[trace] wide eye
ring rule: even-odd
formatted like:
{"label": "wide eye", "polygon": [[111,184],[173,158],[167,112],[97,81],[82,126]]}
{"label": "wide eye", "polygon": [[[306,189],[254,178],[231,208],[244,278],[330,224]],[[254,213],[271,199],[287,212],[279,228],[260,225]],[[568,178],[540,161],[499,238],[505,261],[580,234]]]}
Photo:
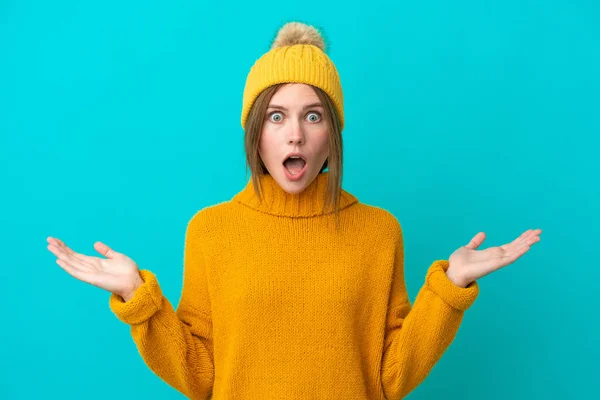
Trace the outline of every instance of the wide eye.
{"label": "wide eye", "polygon": [[283,117],[281,113],[282,112],[273,112],[269,115],[269,119],[274,122],[282,122],[280,121],[284,118]]}
{"label": "wide eye", "polygon": [[311,122],[317,122],[320,120],[321,116],[318,112],[310,112],[308,115],[308,120]]}

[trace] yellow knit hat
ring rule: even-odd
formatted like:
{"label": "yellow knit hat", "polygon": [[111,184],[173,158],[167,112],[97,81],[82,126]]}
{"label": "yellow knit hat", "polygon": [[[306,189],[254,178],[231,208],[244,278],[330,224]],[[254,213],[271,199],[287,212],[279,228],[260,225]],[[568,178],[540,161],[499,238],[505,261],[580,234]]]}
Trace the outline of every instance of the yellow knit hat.
{"label": "yellow knit hat", "polygon": [[325,44],[320,32],[313,27],[299,22],[289,22],[280,28],[270,50],[255,62],[248,74],[244,91],[241,121],[242,128],[244,128],[250,110],[258,95],[265,89],[275,84],[282,83],[305,83],[319,88],[329,95],[333,102],[339,115],[342,129],[344,125],[343,102],[343,95],[339,75],[334,64],[325,52]]}

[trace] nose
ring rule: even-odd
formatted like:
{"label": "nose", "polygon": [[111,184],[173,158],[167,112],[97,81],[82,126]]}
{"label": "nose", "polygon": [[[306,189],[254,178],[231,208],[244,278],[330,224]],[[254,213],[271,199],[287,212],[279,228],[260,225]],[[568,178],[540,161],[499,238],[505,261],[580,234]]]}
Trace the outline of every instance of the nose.
{"label": "nose", "polygon": [[301,125],[298,121],[295,121],[291,123],[291,124],[288,135],[288,143],[291,144],[296,144],[300,145],[304,143],[304,138],[305,140],[303,129]]}

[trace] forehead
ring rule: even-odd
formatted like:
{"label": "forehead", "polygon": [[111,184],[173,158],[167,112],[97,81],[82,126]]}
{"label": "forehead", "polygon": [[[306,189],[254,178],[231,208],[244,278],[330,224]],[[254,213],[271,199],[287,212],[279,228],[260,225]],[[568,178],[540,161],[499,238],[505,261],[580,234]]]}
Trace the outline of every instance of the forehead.
{"label": "forehead", "polygon": [[270,101],[270,104],[285,105],[292,105],[296,104],[300,106],[307,103],[319,102],[319,98],[314,90],[310,85],[299,83],[290,83],[282,86],[275,92]]}

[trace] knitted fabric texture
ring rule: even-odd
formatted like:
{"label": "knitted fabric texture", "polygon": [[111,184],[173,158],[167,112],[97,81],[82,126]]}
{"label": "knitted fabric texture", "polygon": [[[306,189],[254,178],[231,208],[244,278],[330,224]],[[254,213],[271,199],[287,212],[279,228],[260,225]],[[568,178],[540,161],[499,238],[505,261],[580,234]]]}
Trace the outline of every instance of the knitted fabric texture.
{"label": "knitted fabric texture", "polygon": [[108,302],[116,316],[131,327],[131,334],[144,361],[157,376],[189,398],[222,400],[231,399],[401,399],[423,381],[455,337],[465,312],[473,303],[480,292],[476,282],[465,288],[455,286],[447,277],[448,260],[436,260],[426,271],[423,285],[412,305],[405,286],[402,230],[396,218],[389,211],[361,203],[350,193],[342,191],[339,230],[335,229],[333,213],[321,213],[328,172],[323,172],[300,194],[290,194],[284,191],[270,175],[261,176],[264,200],[259,203],[251,181],[230,200],[198,211],[187,224],[183,261],[183,288],[177,309],[163,295],[155,275],[147,269],[140,270],[144,282],[127,303],[114,293]]}
{"label": "knitted fabric texture", "polygon": [[334,64],[324,51],[314,45],[306,44],[298,44],[296,45],[273,48],[256,61],[248,74],[244,91],[241,120],[241,124],[244,129],[246,121],[251,108],[258,95],[269,86],[280,83],[302,83],[311,85],[319,88],[329,95],[335,106],[339,116],[342,130],[344,126],[343,94],[338,72]]}

